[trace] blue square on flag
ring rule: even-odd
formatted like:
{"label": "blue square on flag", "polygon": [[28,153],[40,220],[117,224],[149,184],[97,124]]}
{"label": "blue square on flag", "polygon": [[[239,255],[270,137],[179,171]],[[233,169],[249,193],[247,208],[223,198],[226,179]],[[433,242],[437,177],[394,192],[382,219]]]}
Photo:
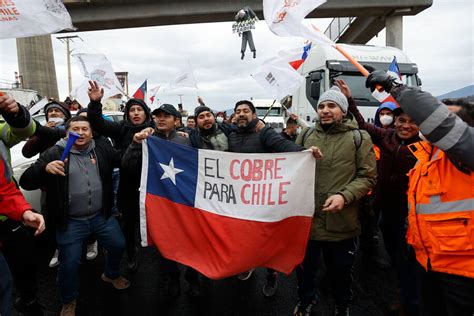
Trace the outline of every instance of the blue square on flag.
{"label": "blue square on flag", "polygon": [[198,151],[194,148],[174,143],[152,136],[147,139],[148,145],[143,147],[148,151],[148,176],[147,191],[152,194],[170,199],[174,202],[190,206],[194,206],[198,171]]}

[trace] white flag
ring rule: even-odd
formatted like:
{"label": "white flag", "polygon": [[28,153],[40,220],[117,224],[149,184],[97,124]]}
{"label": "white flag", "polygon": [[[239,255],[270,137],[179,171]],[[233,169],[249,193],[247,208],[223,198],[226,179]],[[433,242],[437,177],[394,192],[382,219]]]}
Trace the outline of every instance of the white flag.
{"label": "white flag", "polygon": [[179,71],[169,85],[171,90],[172,89],[173,89],[185,87],[197,88],[197,87],[193,71],[189,62],[186,62],[184,68]]}
{"label": "white flag", "polygon": [[72,24],[71,18],[62,1],[58,0],[4,0],[0,2],[0,39],[28,37],[50,34],[66,29],[71,30],[75,29]]}
{"label": "white flag", "polygon": [[304,78],[290,65],[286,59],[274,57],[266,61],[259,67],[255,73],[251,75],[264,90],[275,99],[279,100],[288,95],[290,95],[299,88],[304,81]]}
{"label": "white flag", "polygon": [[270,30],[275,34],[281,36],[299,36],[313,41],[317,44],[328,44],[333,46],[336,45],[319,30],[312,26],[308,26],[302,23],[305,17],[315,9],[327,1],[325,0],[263,0],[263,8],[265,20]]}
{"label": "white flag", "polygon": [[122,87],[112,68],[110,61],[102,54],[88,54],[80,53],[72,55],[77,61],[83,75],[86,79],[72,91],[72,95],[82,106],[86,107],[89,102],[87,91],[88,87],[88,80],[93,80],[98,82],[99,86],[104,89],[104,100],[112,96],[119,94],[124,94]]}
{"label": "white flag", "polygon": [[157,100],[156,96],[161,86],[159,85],[149,90],[149,95],[150,105],[154,105],[152,104],[154,103],[156,99]]}

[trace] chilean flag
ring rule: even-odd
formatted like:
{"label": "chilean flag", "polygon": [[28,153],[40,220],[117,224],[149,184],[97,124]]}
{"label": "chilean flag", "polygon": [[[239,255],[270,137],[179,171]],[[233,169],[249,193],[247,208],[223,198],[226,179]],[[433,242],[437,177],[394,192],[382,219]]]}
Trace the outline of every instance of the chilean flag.
{"label": "chilean flag", "polygon": [[289,62],[292,67],[296,70],[300,69],[299,68],[304,62],[308,56],[312,46],[312,45],[311,41],[310,43],[304,46],[302,54],[301,54],[299,59]]}
{"label": "chilean flag", "polygon": [[232,276],[256,267],[267,267],[289,274],[303,260],[308,239],[314,210],[314,179],[315,161],[310,152],[271,154],[241,154],[197,149],[169,142],[152,136],[143,142],[143,157],[140,193],[140,217],[142,246],[156,245],[163,256],[191,267],[212,279],[218,279]]}
{"label": "chilean flag", "polygon": [[147,80],[144,81],[144,82],[137,90],[133,95],[133,98],[143,100],[145,100],[145,98],[147,91]]}
{"label": "chilean flag", "polygon": [[[383,90],[379,92],[376,88],[371,95],[380,102],[383,103],[387,102],[391,102],[395,103],[398,107],[400,107],[396,101],[391,95],[391,94]],[[397,80],[397,82],[401,83],[402,76],[401,75],[397,61],[395,55],[391,63],[387,72],[388,74]]]}

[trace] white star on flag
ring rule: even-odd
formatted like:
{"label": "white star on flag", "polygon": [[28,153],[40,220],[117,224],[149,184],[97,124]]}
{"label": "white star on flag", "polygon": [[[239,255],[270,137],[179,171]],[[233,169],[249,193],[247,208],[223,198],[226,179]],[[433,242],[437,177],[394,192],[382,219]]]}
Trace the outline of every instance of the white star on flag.
{"label": "white star on flag", "polygon": [[175,186],[176,184],[176,175],[179,173],[183,172],[183,170],[174,167],[174,161],[172,157],[168,165],[160,163],[159,163],[164,172],[160,180],[164,180],[164,179],[168,178],[172,181]]}

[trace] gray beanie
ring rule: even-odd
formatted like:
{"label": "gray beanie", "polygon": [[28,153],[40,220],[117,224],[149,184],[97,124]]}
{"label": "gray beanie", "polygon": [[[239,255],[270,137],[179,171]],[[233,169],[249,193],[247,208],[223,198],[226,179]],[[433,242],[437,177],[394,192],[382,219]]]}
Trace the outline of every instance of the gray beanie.
{"label": "gray beanie", "polygon": [[348,107],[348,102],[347,98],[340,90],[337,86],[332,86],[331,89],[323,93],[320,97],[318,101],[317,106],[326,101],[332,101],[338,105],[341,109],[343,113],[347,113]]}

